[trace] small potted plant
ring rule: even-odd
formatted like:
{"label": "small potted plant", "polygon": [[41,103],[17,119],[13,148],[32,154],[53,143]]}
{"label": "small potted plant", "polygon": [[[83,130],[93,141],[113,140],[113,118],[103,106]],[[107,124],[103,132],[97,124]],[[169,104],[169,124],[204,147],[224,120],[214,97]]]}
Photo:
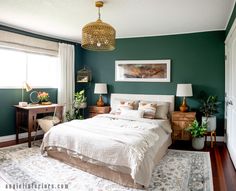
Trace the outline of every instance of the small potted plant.
{"label": "small potted plant", "polygon": [[205,144],[204,136],[207,130],[207,124],[206,122],[202,122],[201,124],[195,119],[189,126],[186,130],[192,135],[192,147],[197,150],[200,150],[204,148],[204,142]]}
{"label": "small potted plant", "polygon": [[43,104],[41,105],[47,105],[52,103],[50,102],[49,101],[49,94],[46,92],[38,92],[37,99],[38,97],[39,103]]}
{"label": "small potted plant", "polygon": [[87,98],[85,96],[85,90],[81,90],[80,92],[76,92],[74,95],[74,99],[75,97],[72,107],[72,111],[67,111],[66,113],[66,117],[67,121],[70,121],[74,119],[83,119],[83,117],[80,113],[80,109],[83,109],[87,107],[87,101],[86,103]]}
{"label": "small potted plant", "polygon": [[87,101],[86,103],[87,98],[85,96],[85,90],[81,90],[80,92],[76,92],[74,96],[75,100],[74,101],[74,105],[79,108],[82,109],[82,108],[86,108],[87,106]]}
{"label": "small potted plant", "polygon": [[200,110],[203,114],[202,121],[205,121],[203,122],[207,123],[207,131],[210,132],[215,130],[216,128],[216,118],[215,114],[218,113],[218,107],[220,103],[218,100],[217,96],[209,96],[208,98],[204,100],[203,98],[202,103],[202,107],[201,105]]}

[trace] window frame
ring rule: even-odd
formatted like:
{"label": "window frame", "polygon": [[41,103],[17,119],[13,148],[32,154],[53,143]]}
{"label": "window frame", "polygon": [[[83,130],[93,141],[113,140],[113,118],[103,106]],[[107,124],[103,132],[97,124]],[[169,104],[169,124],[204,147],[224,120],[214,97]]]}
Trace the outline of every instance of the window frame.
{"label": "window frame", "polygon": [[[33,53],[22,51],[23,50],[14,49],[6,47],[4,47],[0,46],[0,49],[4,50],[8,50],[17,52],[21,52],[25,54],[25,59],[26,57],[25,63],[26,61],[25,66],[26,70],[25,73],[26,77],[25,75],[25,79],[26,80],[22,81],[22,85],[16,85],[10,86],[8,85],[4,86],[0,84],[0,90],[9,89],[22,89],[23,87],[23,83],[26,82],[30,84],[29,85],[34,89],[58,89],[59,87],[59,85],[55,86],[55,85],[40,86],[36,85],[35,87],[35,85],[31,85],[30,82],[28,82],[28,64],[29,66],[28,60],[28,56],[29,54],[36,55],[40,55],[54,57],[58,59],[58,56],[47,55],[45,54],[37,53],[31,52]],[[57,70],[59,70],[59,64],[58,66]],[[58,79],[59,81],[59,77],[58,75]],[[60,63],[56,63],[58,64]]]}

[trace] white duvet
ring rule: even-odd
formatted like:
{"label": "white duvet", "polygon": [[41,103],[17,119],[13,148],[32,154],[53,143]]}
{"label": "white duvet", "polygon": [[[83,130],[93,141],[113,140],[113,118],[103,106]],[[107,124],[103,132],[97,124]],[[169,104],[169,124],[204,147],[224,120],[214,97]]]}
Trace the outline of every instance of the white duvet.
{"label": "white duvet", "polygon": [[[157,143],[160,138],[160,132],[167,134],[172,132],[168,121],[164,120],[153,120],[141,118],[134,118],[122,116],[117,116],[108,114],[104,114],[89,119],[81,120],[75,120],[54,126],[50,131],[45,134],[41,148],[42,154],[46,154],[47,148],[52,147],[57,147],[67,149],[89,158],[99,161],[108,165],[121,166],[128,167],[130,170],[130,174],[136,183],[146,186],[148,186],[151,178],[152,170],[154,166],[154,160],[155,154],[158,150],[159,147],[153,147]],[[152,146],[153,151],[154,152],[148,152]]]}

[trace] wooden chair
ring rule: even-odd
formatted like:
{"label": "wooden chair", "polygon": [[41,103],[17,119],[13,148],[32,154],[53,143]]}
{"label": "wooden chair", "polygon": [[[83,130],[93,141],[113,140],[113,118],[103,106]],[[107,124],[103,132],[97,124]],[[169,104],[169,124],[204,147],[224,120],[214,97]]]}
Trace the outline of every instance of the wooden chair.
{"label": "wooden chair", "polygon": [[56,108],[57,110],[56,106],[54,112],[53,116],[46,116],[40,119],[37,119],[37,122],[35,132],[36,132],[34,137],[34,141],[36,140],[37,134],[40,128],[45,132],[43,133],[45,133],[50,130],[50,128],[62,122],[56,115]]}
{"label": "wooden chair", "polygon": [[212,149],[215,143],[216,145],[216,131],[215,130],[210,132],[205,133],[205,144],[207,141],[207,136],[210,136],[211,138],[211,147]]}

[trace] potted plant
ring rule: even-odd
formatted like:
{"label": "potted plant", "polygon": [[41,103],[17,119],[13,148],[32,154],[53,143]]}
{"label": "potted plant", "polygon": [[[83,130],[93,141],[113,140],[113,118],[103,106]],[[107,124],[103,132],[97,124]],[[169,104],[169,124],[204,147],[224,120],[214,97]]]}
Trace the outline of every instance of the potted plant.
{"label": "potted plant", "polygon": [[202,121],[201,125],[196,119],[189,125],[189,127],[185,129],[192,135],[192,147],[197,150],[200,150],[204,148],[204,142],[205,144],[204,136],[207,130],[207,123],[203,121]]}
{"label": "potted plant", "polygon": [[209,96],[207,99],[203,100],[202,101],[202,106],[200,107],[200,111],[202,112],[204,116],[202,117],[202,121],[206,123],[207,123],[207,131],[210,132],[215,130],[216,128],[216,118],[215,114],[218,113],[218,107],[220,103],[218,100],[217,96]]}
{"label": "potted plant", "polygon": [[80,92],[76,92],[74,95],[74,101],[72,105],[72,111],[67,111],[66,113],[66,117],[67,121],[70,121],[74,119],[83,119],[83,117],[80,113],[80,109],[83,109],[87,107],[87,101],[86,103],[87,98],[85,96],[85,90],[81,90]]}
{"label": "potted plant", "polygon": [[87,106],[87,101],[86,103],[87,98],[85,96],[85,90],[81,90],[80,92],[76,92],[74,96],[75,100],[74,101],[74,105],[78,108],[83,109],[81,108],[86,108]]}
{"label": "potted plant", "polygon": [[49,94],[46,92],[38,92],[37,97],[39,101],[40,104],[45,105],[51,104],[51,102],[49,102]]}

